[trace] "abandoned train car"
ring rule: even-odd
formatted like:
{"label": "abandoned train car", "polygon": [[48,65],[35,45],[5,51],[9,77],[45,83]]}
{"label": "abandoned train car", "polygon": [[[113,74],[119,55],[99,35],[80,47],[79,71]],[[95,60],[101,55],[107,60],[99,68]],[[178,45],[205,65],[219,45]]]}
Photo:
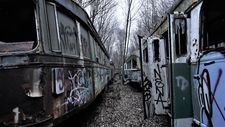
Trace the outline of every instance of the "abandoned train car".
{"label": "abandoned train car", "polygon": [[1,0],[0,3],[0,98],[1,102],[0,109],[0,126],[25,126],[38,125],[51,126],[60,121],[67,116],[87,107],[101,92],[112,77],[112,69],[110,63],[109,56],[86,12],[77,4],[71,0],[25,0],[21,1],[15,0]]}
{"label": "abandoned train car", "polygon": [[222,1],[218,0],[180,0],[170,11],[168,15],[164,19],[152,33],[150,37],[142,39],[142,48],[148,50],[149,61],[144,63],[144,69],[147,76],[147,80],[144,85],[145,89],[145,106],[148,117],[153,114],[162,115],[169,115],[171,119],[171,127],[225,127],[225,100],[224,102],[225,77],[224,73],[225,69],[225,58],[224,54],[225,50],[225,12]]}
{"label": "abandoned train car", "polygon": [[141,76],[140,63],[139,50],[137,50],[132,53],[130,55],[126,60],[124,65],[125,67],[124,74],[125,72],[125,82],[135,84],[139,86],[141,85]]}

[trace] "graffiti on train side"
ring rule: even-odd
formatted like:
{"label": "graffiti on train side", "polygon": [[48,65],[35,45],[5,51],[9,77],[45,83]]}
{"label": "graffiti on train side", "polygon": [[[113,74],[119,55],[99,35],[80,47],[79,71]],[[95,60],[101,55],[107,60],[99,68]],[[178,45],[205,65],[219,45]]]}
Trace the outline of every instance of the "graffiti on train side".
{"label": "graffiti on train side", "polygon": [[200,110],[200,118],[201,122],[210,127],[220,127],[220,126],[225,124],[225,106],[224,95],[225,97],[224,91],[225,87],[224,83],[225,81],[223,72],[225,71],[224,64],[224,62],[215,62],[211,64],[201,64],[200,62],[199,73],[200,77],[198,80],[198,93],[201,112]]}
{"label": "graffiti on train side", "polygon": [[164,89],[165,85],[162,80],[161,72],[159,66],[159,64],[157,64],[157,68],[154,69],[154,78],[155,82],[154,82],[156,93],[156,97],[155,101],[157,105],[158,104],[160,103],[163,109],[164,108],[165,108],[164,102],[165,104],[166,100],[164,100],[165,96],[164,98],[165,92],[164,94],[165,90]]}
{"label": "graffiti on train side", "polygon": [[78,37],[78,32],[76,24],[72,21],[66,17],[62,14],[59,13],[59,31],[60,43],[61,41],[60,45],[62,46],[62,51],[66,53],[75,54],[79,54],[79,50]]}
{"label": "graffiti on train side", "polygon": [[106,69],[99,69],[101,68],[97,69],[96,74],[96,75],[98,79],[100,84],[104,83],[105,81],[106,83],[107,77],[108,76],[110,75],[110,71]]}
{"label": "graffiti on train side", "polygon": [[150,110],[151,106],[151,97],[152,99],[151,91],[152,85],[151,81],[149,81],[147,77],[146,77],[143,84],[144,90],[144,102],[145,106],[144,104],[145,112],[145,114],[148,119],[151,115],[151,108]]}
{"label": "graffiti on train side", "polygon": [[100,68],[96,68],[95,73],[95,93],[97,94],[101,92],[101,91],[104,87],[104,85],[110,77],[109,78],[110,74],[110,71],[106,69]]}
{"label": "graffiti on train side", "polygon": [[65,104],[80,105],[84,104],[90,99],[91,93],[91,83],[92,85],[91,71],[87,69],[81,69],[74,72],[70,71],[67,72],[69,73],[68,78],[70,82],[69,88],[66,92],[65,100]]}
{"label": "graffiti on train side", "polygon": [[176,77],[177,83],[177,87],[181,89],[181,91],[185,91],[189,86],[189,84],[188,80],[187,80],[182,76],[178,76]]}

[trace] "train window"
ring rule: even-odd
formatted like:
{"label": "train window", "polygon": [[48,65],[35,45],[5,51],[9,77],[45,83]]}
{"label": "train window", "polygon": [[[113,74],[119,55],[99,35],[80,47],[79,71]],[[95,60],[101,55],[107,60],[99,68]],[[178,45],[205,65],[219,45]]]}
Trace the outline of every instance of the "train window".
{"label": "train window", "polygon": [[76,23],[72,18],[65,14],[59,11],[57,13],[58,19],[59,33],[60,41],[62,49],[62,52],[66,54],[73,55],[79,55],[80,50],[78,38],[78,31]]}
{"label": "train window", "polygon": [[137,62],[135,58],[133,59],[132,60],[133,65],[132,63],[132,66],[134,67],[131,67],[136,69],[137,67]]}
{"label": "train window", "polygon": [[97,44],[98,49],[97,53],[98,52],[99,63],[101,63],[101,49],[99,45]]}
{"label": "train window", "polygon": [[[100,51],[100,63],[103,64],[103,53],[102,50]],[[101,48],[100,48],[101,49]]]}
{"label": "train window", "polygon": [[225,26],[225,12],[220,10],[223,10],[223,6],[221,5],[217,5],[217,3],[209,2],[207,3],[206,1],[206,4],[204,6],[204,11],[202,17],[203,23],[202,27],[204,31],[203,30],[204,37],[203,44],[202,48],[206,50],[209,49],[214,49],[222,47],[225,47],[225,38],[224,34]]}
{"label": "train window", "polygon": [[91,52],[93,52],[91,55],[91,59],[94,60],[95,60],[94,55],[95,57],[95,46],[94,45],[95,41],[93,37],[92,36],[91,34],[90,36],[90,48]]}
{"label": "train window", "polygon": [[25,51],[33,49],[37,44],[37,37],[35,15],[35,4],[31,1],[26,0],[22,1],[16,1],[12,2],[5,0],[4,1],[0,1],[0,18],[1,16],[0,23],[0,53],[13,52],[21,51]]}
{"label": "train window", "polygon": [[51,50],[56,52],[60,52],[60,48],[58,34],[57,23],[56,19],[57,21],[56,14],[56,9],[55,5],[51,3],[47,3],[47,10],[48,20],[49,26],[48,24],[49,30],[50,39],[51,45]]}
{"label": "train window", "polygon": [[148,47],[146,47],[143,51],[143,56],[144,62],[148,63]]}
{"label": "train window", "polygon": [[168,31],[167,31],[161,35],[163,36],[165,42],[166,56],[166,58],[169,58],[169,52],[168,39]]}
{"label": "train window", "polygon": [[95,61],[98,62],[98,60],[97,53],[98,55],[97,50],[97,43],[94,39],[93,49],[94,47],[94,54],[95,52],[94,57]]}
{"label": "train window", "polygon": [[186,20],[184,17],[183,19],[181,18],[177,19],[175,19],[175,42],[176,54],[177,56],[181,56],[187,54],[187,35],[186,31],[187,27],[186,24]]}
{"label": "train window", "polygon": [[99,62],[99,54],[100,50],[98,45],[96,41],[95,43],[95,47],[96,57],[96,62]]}
{"label": "train window", "polygon": [[90,58],[91,58],[90,41],[89,43],[89,34],[85,27],[81,25],[80,29],[81,31],[81,41],[83,49],[83,53],[85,57]]}
{"label": "train window", "polygon": [[153,57],[155,62],[158,61],[160,61],[159,46],[159,40],[157,39],[153,41]]}

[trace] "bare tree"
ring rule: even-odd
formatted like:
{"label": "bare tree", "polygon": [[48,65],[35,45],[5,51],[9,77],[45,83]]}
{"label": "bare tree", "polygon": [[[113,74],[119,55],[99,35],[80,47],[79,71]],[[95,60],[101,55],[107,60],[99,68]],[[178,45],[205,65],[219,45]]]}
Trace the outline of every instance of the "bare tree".
{"label": "bare tree", "polygon": [[157,24],[167,12],[170,7],[171,7],[174,2],[174,0],[144,0],[144,2],[140,12],[140,15],[138,27],[140,29],[136,30],[143,34],[144,35],[149,36],[152,31],[156,28]]}
{"label": "bare tree", "polygon": [[122,65],[123,63],[122,68],[122,84],[124,84],[123,80],[124,82],[124,65],[126,57],[126,53],[127,47],[128,37],[130,33],[128,32],[129,30],[130,21],[131,15],[131,7],[133,0],[127,0],[127,8],[128,6],[127,12],[126,19],[125,34],[124,47],[122,59]]}
{"label": "bare tree", "polygon": [[113,0],[94,0],[91,4],[91,11],[90,16],[91,20],[93,23],[103,43],[109,51],[110,47],[113,43],[111,42],[113,42],[115,38],[111,36],[114,34],[115,28],[116,28],[118,23],[114,17],[115,8],[117,5],[117,3]]}
{"label": "bare tree", "polygon": [[84,8],[86,8],[86,7],[91,5],[95,0],[72,0],[79,4]]}
{"label": "bare tree", "polygon": [[123,55],[122,57],[123,51],[124,43],[120,43],[123,42],[124,42],[125,38],[125,30],[120,28],[115,28],[114,34],[112,36],[114,39],[113,46],[111,46],[111,48],[110,52],[112,56],[112,61],[113,61],[115,66],[120,69],[122,68],[120,68],[122,65],[122,61]]}

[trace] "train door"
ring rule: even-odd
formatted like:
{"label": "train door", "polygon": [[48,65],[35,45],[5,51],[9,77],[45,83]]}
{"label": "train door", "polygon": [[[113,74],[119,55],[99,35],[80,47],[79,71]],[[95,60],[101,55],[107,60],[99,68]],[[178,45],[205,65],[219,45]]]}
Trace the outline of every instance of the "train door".
{"label": "train door", "polygon": [[225,87],[224,83],[225,81],[225,54],[224,56],[225,48],[225,35],[224,37],[225,29],[225,11],[223,5],[219,0],[214,1],[203,1],[203,5],[199,7],[199,11],[198,13],[200,21],[199,33],[201,33],[199,44],[199,55],[197,63],[198,67],[196,68],[195,79],[195,84],[196,88],[195,93],[196,98],[198,98],[198,102],[193,105],[195,109],[200,109],[195,113],[199,113],[194,115],[195,119],[195,123],[199,124],[202,127],[221,127],[225,125],[225,113],[224,109],[225,105],[224,97],[225,95],[224,91]]}
{"label": "train door", "polygon": [[189,26],[190,21],[186,14],[180,12],[176,12],[172,14],[169,14],[169,36],[170,40],[169,45],[170,49],[169,54],[169,71],[171,88],[172,104],[172,120],[171,122],[173,127],[191,127],[192,119],[192,111],[191,92],[190,71],[189,57],[190,49],[188,48],[190,44],[189,43],[189,30],[190,24]]}
{"label": "train door", "polygon": [[152,98],[155,108],[155,114],[161,115],[166,114],[167,114],[168,104],[168,91],[167,74],[166,70],[167,72],[166,66],[167,68],[166,58],[166,54],[164,40],[160,38],[151,38],[147,41],[149,41],[149,48],[150,62],[150,66],[152,87],[152,94],[153,100]]}

